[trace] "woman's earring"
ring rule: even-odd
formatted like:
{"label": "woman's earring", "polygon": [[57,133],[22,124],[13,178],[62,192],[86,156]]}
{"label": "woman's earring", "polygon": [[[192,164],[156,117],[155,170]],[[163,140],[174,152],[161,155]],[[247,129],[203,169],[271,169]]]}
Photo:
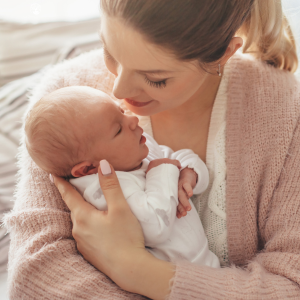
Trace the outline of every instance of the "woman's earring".
{"label": "woman's earring", "polygon": [[219,70],[217,72],[219,76],[222,76],[220,64],[219,65]]}

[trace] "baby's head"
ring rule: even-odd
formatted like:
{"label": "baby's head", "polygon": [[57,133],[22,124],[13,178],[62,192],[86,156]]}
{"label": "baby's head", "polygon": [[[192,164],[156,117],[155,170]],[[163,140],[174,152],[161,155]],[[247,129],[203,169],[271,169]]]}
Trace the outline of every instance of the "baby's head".
{"label": "baby's head", "polygon": [[25,122],[26,146],[30,155],[37,165],[47,172],[62,177],[79,177],[97,173],[100,160],[105,159],[118,171],[129,171],[138,167],[147,155],[149,150],[145,144],[145,139],[142,135],[143,131],[138,125],[138,119],[134,116],[125,115],[123,110],[106,94],[96,89],[83,86],[73,86],[56,90],[40,99],[33,107],[27,116]]}

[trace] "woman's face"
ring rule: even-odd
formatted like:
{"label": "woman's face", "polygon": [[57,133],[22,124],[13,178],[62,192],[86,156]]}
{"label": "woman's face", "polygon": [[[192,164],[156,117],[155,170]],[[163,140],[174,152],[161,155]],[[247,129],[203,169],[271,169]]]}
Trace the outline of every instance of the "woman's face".
{"label": "woman's face", "polygon": [[116,77],[113,90],[114,96],[119,99],[124,99],[125,105],[133,112],[139,115],[152,115],[163,111],[175,109],[183,105],[188,102],[197,101],[211,78],[218,78],[218,76],[213,76],[205,72],[198,66],[196,61],[192,62],[185,62],[177,60],[170,52],[148,42],[143,37],[139,32],[127,26],[119,19],[109,17],[103,14],[101,26],[101,36],[104,46],[105,62],[107,67]]}

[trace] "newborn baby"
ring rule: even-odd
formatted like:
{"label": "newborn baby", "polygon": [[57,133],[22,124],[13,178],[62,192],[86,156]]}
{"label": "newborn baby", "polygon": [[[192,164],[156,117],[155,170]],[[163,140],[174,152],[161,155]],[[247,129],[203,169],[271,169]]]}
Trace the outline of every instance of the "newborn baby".
{"label": "newborn baby", "polygon": [[190,167],[198,174],[198,181],[194,189],[194,193],[202,193],[208,186],[208,170],[199,157],[190,150],[182,150],[175,152],[165,146],[159,146],[151,136],[144,134],[142,129],[138,125],[138,119],[134,116],[125,115],[123,110],[106,94],[90,87],[74,86],[60,89],[48,94],[35,104],[27,116],[25,124],[26,140],[26,147],[33,160],[44,170],[57,176],[68,178],[86,200],[100,210],[107,210],[106,202],[99,184],[97,172],[100,160],[105,159],[114,167],[125,197],[132,211],[139,221],[143,231],[147,250],[158,258],[169,261],[183,259],[195,263],[219,268],[219,260],[208,248],[208,243],[200,220],[193,203],[189,200],[192,208],[185,217],[178,219],[176,213],[178,202],[178,191],[179,167]]}

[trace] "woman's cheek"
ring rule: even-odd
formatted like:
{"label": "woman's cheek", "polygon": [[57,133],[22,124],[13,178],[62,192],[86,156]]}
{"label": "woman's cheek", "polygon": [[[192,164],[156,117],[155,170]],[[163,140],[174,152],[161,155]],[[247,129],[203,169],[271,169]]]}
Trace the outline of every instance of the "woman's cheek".
{"label": "woman's cheek", "polygon": [[176,96],[176,90],[178,90],[179,89],[175,85],[171,83],[169,84],[167,83],[166,87],[159,88],[155,87],[150,87],[146,86],[144,89],[145,92],[151,99],[165,101],[171,99],[175,96]]}
{"label": "woman's cheek", "polygon": [[109,59],[105,57],[104,56],[104,61],[107,68],[110,72],[116,76],[118,75],[117,72],[117,68],[116,64]]}

